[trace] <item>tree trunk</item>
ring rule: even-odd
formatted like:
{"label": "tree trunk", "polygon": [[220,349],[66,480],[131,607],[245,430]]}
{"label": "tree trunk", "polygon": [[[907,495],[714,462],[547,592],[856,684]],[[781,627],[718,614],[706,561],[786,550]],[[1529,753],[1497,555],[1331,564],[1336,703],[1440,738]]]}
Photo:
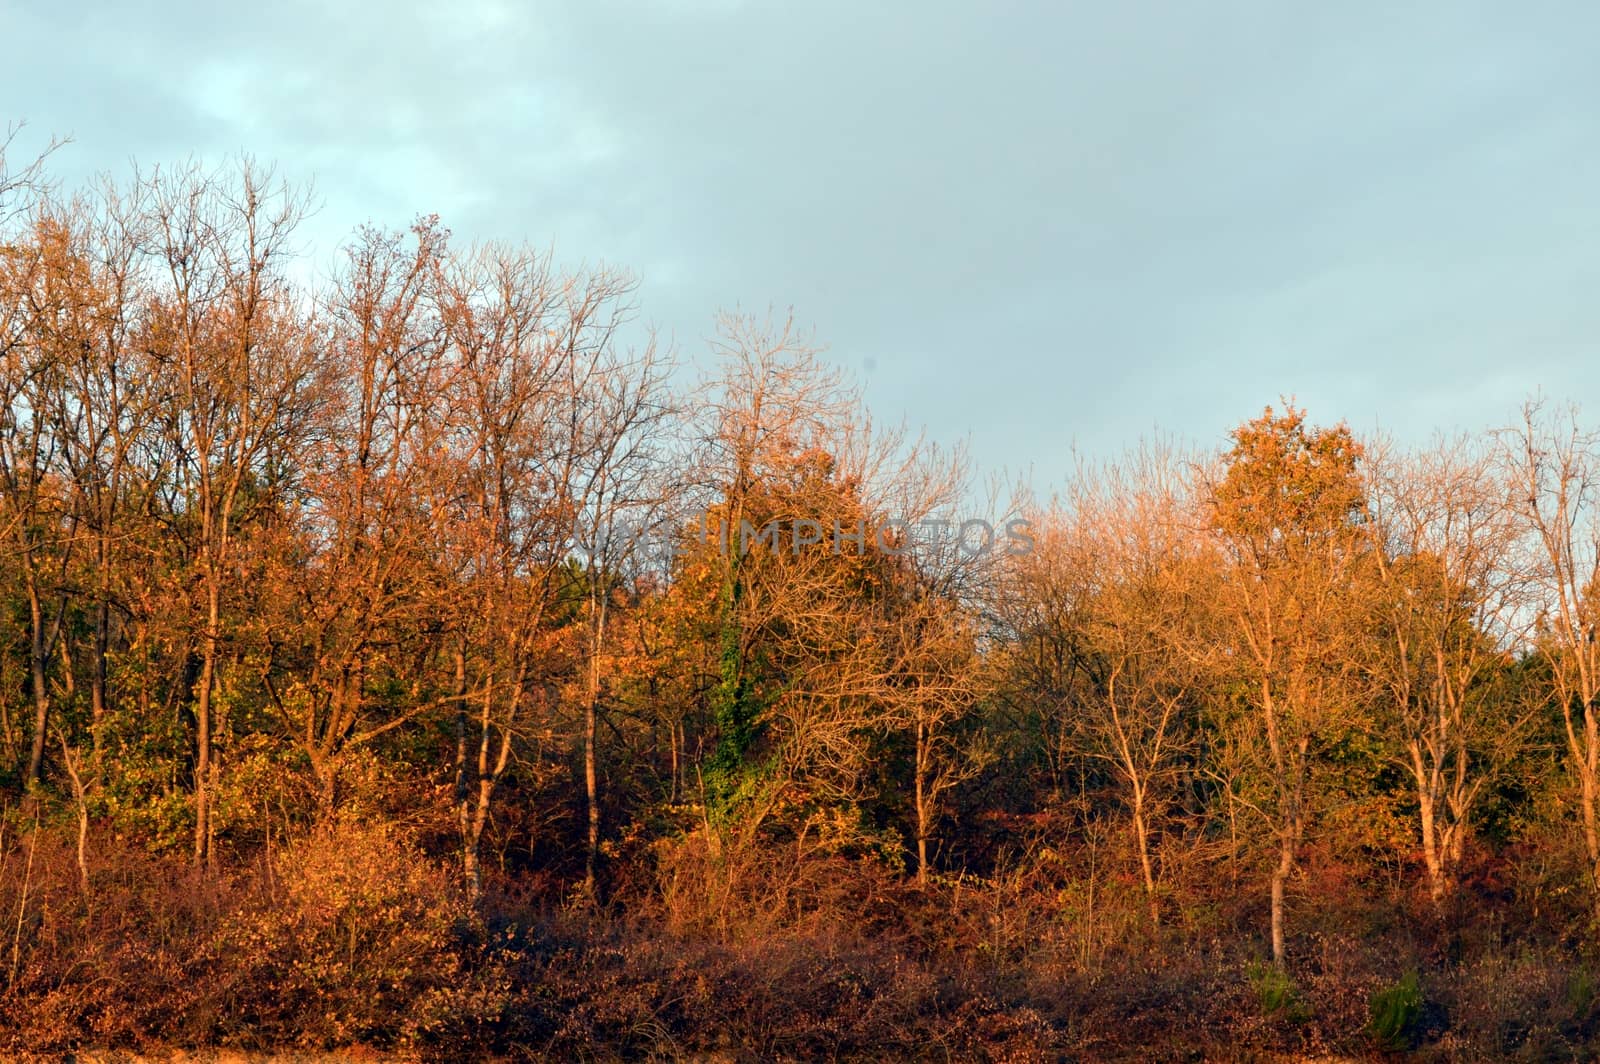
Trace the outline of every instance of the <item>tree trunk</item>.
{"label": "tree trunk", "polygon": [[470,902],[476,904],[481,894],[482,882],[478,840],[475,833],[464,845],[463,854],[463,868]]}
{"label": "tree trunk", "polygon": [[1144,793],[1142,787],[1135,787],[1134,792],[1133,822],[1152,928],[1160,925],[1160,909],[1149,842],[1149,834],[1144,805]]}
{"label": "tree trunk", "polygon": [[91,749],[94,772],[99,772],[103,756],[103,736],[107,703],[107,657],[109,646],[109,631],[110,611],[109,604],[103,593],[96,606],[95,616],[94,649],[91,665]]}
{"label": "tree trunk", "polygon": [[49,715],[49,700],[47,684],[47,647],[43,609],[36,586],[30,577],[28,591],[29,597],[31,633],[30,648],[30,679],[34,709],[34,729],[27,768],[24,777],[24,786],[31,786],[40,782]]}
{"label": "tree trunk", "polygon": [[598,797],[596,753],[598,691],[592,689],[586,702],[585,717],[584,765],[587,808],[587,842],[584,890],[590,902],[598,902],[597,883],[597,868],[599,856],[600,812]]}
{"label": "tree trunk", "polygon": [[97,538],[96,562],[98,574],[94,615],[93,651],[90,665],[91,677],[91,752],[93,773],[97,777],[102,770],[103,758],[103,735],[108,697],[107,664],[110,636],[110,602],[109,575],[111,554],[107,535],[103,530]]}
{"label": "tree trunk", "polygon": [[596,739],[601,685],[600,680],[600,651],[605,635],[608,602],[602,590],[599,601],[593,605],[596,613],[590,656],[589,680],[585,710],[584,766],[587,812],[587,840],[584,891],[590,903],[598,903],[599,898],[597,885],[601,816],[598,792]]}
{"label": "tree trunk", "polygon": [[914,781],[914,796],[916,823],[916,838],[918,862],[917,881],[919,885],[926,885],[928,868],[927,846],[929,831],[929,811],[926,790],[926,781],[928,757],[927,742],[927,730],[923,721],[917,722]]}
{"label": "tree trunk", "polygon": [[1469,821],[1465,815],[1460,815],[1454,824],[1447,849],[1452,880],[1462,866],[1464,851],[1464,844],[1469,825]]}
{"label": "tree trunk", "polygon": [[314,778],[317,784],[318,796],[318,817],[326,821],[331,820],[337,803],[337,772],[329,757],[319,750],[311,758]]}
{"label": "tree trunk", "polygon": [[1274,965],[1281,969],[1285,962],[1284,905],[1285,884],[1292,869],[1294,857],[1294,844],[1292,835],[1285,832],[1280,840],[1280,859],[1273,872],[1271,880],[1271,936],[1272,956]]}
{"label": "tree trunk", "polygon": [[193,861],[196,867],[205,867],[209,861],[211,777],[212,773],[212,693],[216,661],[216,638],[209,632],[206,638],[200,678],[197,682],[197,733],[196,764],[194,776],[196,819],[193,853]]}
{"label": "tree trunk", "polygon": [[1445,854],[1441,851],[1436,792],[1422,758],[1420,747],[1412,742],[1410,750],[1419,806],[1420,831],[1425,863],[1429,880],[1430,897],[1436,907],[1442,906],[1446,893],[1446,871],[1444,866]]}
{"label": "tree trunk", "polygon": [[462,841],[463,874],[470,887],[479,880],[476,851],[469,845],[470,820],[469,815],[470,787],[468,773],[468,741],[467,736],[469,715],[466,697],[467,684],[464,646],[458,646],[455,653],[455,676],[456,698],[455,733],[456,745],[454,798],[459,829]]}
{"label": "tree trunk", "polygon": [[679,726],[675,719],[669,722],[669,735],[671,746],[671,791],[670,804],[675,805],[680,801],[680,784],[681,776]]}
{"label": "tree trunk", "polygon": [[89,822],[86,789],[78,768],[78,757],[68,744],[65,735],[58,732],[64,763],[72,785],[77,824],[76,855],[81,890],[86,897],[90,891],[90,882],[86,856],[86,846]]}
{"label": "tree trunk", "polygon": [[481,896],[482,884],[480,845],[490,812],[493,793],[497,782],[508,764],[521,689],[526,675],[519,671],[511,688],[510,703],[501,727],[497,754],[491,766],[490,755],[493,744],[493,676],[485,676],[476,767],[476,803],[469,813],[464,803],[459,811],[463,830],[463,868],[471,903],[476,905]]}
{"label": "tree trunk", "polygon": [[1431,795],[1425,787],[1419,789],[1420,818],[1424,857],[1429,879],[1430,897],[1436,906],[1442,905],[1446,894],[1445,873],[1441,851],[1438,843],[1435,804]]}
{"label": "tree trunk", "polygon": [[1597,786],[1596,773],[1591,759],[1581,762],[1579,768],[1581,791],[1583,832],[1592,875],[1591,884],[1595,892],[1596,913],[1600,916],[1600,826],[1597,822]]}

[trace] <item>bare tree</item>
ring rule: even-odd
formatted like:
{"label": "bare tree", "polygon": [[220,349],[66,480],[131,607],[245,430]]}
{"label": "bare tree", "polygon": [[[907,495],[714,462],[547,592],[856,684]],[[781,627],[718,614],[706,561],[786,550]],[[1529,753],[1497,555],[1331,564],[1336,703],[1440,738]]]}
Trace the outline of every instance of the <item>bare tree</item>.
{"label": "bare tree", "polygon": [[65,140],[52,137],[40,152],[19,166],[12,167],[12,151],[26,123],[12,122],[7,125],[4,135],[0,137],[0,226],[15,216],[30,214],[37,197],[49,191],[50,187],[46,166],[49,156],[66,144]]}
{"label": "bare tree", "polygon": [[58,214],[43,206],[34,214],[27,240],[0,249],[0,400],[0,526],[19,565],[29,616],[29,684],[34,713],[31,745],[23,778],[26,785],[39,782],[50,724],[51,701],[48,678],[71,597],[67,576],[77,546],[80,512],[66,472],[63,453],[75,435],[67,410],[69,369],[77,350],[92,342],[85,303],[88,296],[87,262],[74,254],[71,232]]}
{"label": "bare tree", "polygon": [[1550,412],[1540,401],[1525,404],[1520,425],[1500,434],[1500,458],[1511,482],[1512,502],[1522,526],[1531,540],[1533,585],[1540,597],[1534,642],[1549,664],[1553,695],[1562,713],[1568,761],[1579,790],[1579,821],[1589,865],[1596,914],[1600,916],[1600,704],[1600,641],[1596,635],[1600,612],[1600,448],[1600,435],[1582,425],[1576,408]]}
{"label": "bare tree", "polygon": [[1414,454],[1396,453],[1386,443],[1368,447],[1367,499],[1378,550],[1371,633],[1375,645],[1367,659],[1380,692],[1379,719],[1403,749],[1398,763],[1415,784],[1421,839],[1431,898],[1440,905],[1454,889],[1477,798],[1517,746],[1521,720],[1503,685],[1492,682],[1521,644],[1526,624],[1524,575],[1518,554],[1519,532],[1504,482],[1488,451],[1468,437],[1445,440]]}
{"label": "bare tree", "polygon": [[917,441],[907,449],[907,461],[892,465],[880,480],[873,548],[884,554],[877,564],[881,589],[870,624],[881,647],[880,675],[870,678],[887,708],[889,726],[908,735],[911,743],[911,788],[912,831],[918,883],[926,884],[932,866],[931,847],[953,791],[982,774],[996,759],[995,742],[981,720],[988,677],[981,641],[985,630],[982,613],[1013,544],[1005,532],[1016,518],[1017,499],[1002,500],[998,482],[982,493],[973,488],[964,449],[946,453]]}
{"label": "bare tree", "polygon": [[[752,841],[774,811],[805,796],[818,804],[857,798],[873,739],[920,712],[941,717],[968,705],[943,665],[922,675],[924,697],[916,695],[917,675],[942,635],[917,648],[905,636],[935,613],[905,606],[930,590],[923,575],[903,566],[909,529],[931,514],[948,480],[920,443],[898,431],[877,431],[861,410],[858,396],[796,333],[792,323],[733,316],[721,322],[722,371],[705,384],[699,472],[711,501],[699,529],[700,542],[678,582],[687,593],[705,593],[717,658],[708,698],[716,742],[703,768],[707,821],[715,845]],[[939,773],[933,732],[925,730],[921,778],[926,785]]]}
{"label": "bare tree", "polygon": [[977,624],[951,600],[913,593],[911,602],[901,608],[899,618],[891,622],[898,630],[898,651],[884,677],[885,695],[894,719],[906,720],[913,738],[912,787],[913,832],[919,884],[927,882],[931,866],[929,848],[950,793],[988,768],[995,760],[992,741],[981,728],[965,726],[973,719],[982,694],[982,660],[978,649]]}
{"label": "bare tree", "polygon": [[1202,692],[1209,664],[1207,623],[1215,566],[1204,540],[1195,533],[1199,525],[1184,472],[1189,463],[1167,446],[1147,445],[1124,460],[1096,469],[1080,468],[1068,495],[1078,547],[1089,552],[1098,575],[1083,637],[1096,663],[1097,691],[1084,705],[1086,752],[1109,763],[1126,789],[1132,831],[1152,925],[1160,922],[1161,909],[1154,847],[1174,788],[1181,755],[1193,745],[1187,714]]}
{"label": "bare tree", "polygon": [[[787,788],[788,772],[759,770],[753,760],[798,762],[815,751],[838,766],[851,761],[859,745],[850,729],[816,728],[797,677],[788,674],[798,664],[771,662],[762,670],[756,660],[772,627],[800,614],[800,601],[810,593],[820,593],[837,571],[823,551],[800,552],[781,532],[799,520],[815,521],[821,494],[854,492],[834,453],[843,442],[855,399],[836,371],[824,365],[788,319],[779,327],[758,318],[724,315],[719,324],[720,373],[703,383],[698,479],[709,503],[700,523],[697,563],[713,577],[717,676],[708,698],[717,740],[704,769],[708,820],[716,844],[724,816],[739,806],[746,833],[756,830]],[[834,616],[813,610],[814,649],[847,638]],[[776,717],[787,712],[789,727],[772,729]]]}
{"label": "bare tree", "polygon": [[669,531],[678,492],[667,454],[672,417],[679,411],[666,386],[672,364],[659,356],[653,340],[634,355],[620,355],[606,346],[595,350],[599,358],[587,383],[572,377],[570,388],[586,387],[593,395],[581,422],[574,424],[579,469],[574,479],[574,499],[579,505],[573,545],[582,564],[586,624],[583,741],[583,764],[587,826],[584,892],[591,901],[597,901],[601,829],[601,807],[597,742],[606,684],[603,676],[613,601],[637,571],[648,544]]}
{"label": "bare tree", "polygon": [[[456,797],[466,880],[474,897],[481,888],[479,847],[497,784],[509,767],[518,735],[531,732],[525,710],[536,703],[553,710],[560,679],[570,667],[571,641],[551,626],[558,598],[569,590],[586,460],[591,462],[595,409],[631,281],[609,272],[564,276],[550,269],[547,258],[522,251],[487,248],[442,264],[437,277],[440,313],[454,363],[451,445],[441,449],[441,459],[453,463],[454,487],[435,510],[450,526],[439,533],[463,594],[456,613],[459,638]],[[476,757],[468,754],[475,723]]]}
{"label": "bare tree", "polygon": [[234,173],[207,174],[193,167],[149,178],[149,251],[165,275],[151,311],[147,341],[168,396],[164,429],[175,460],[180,509],[168,516],[177,530],[193,539],[201,594],[198,625],[200,667],[194,688],[196,731],[194,860],[206,865],[211,841],[211,803],[218,767],[213,757],[215,691],[225,632],[224,606],[235,576],[232,561],[241,520],[270,474],[265,463],[314,382],[319,349],[299,319],[299,307],[280,269],[304,210],[304,197],[246,160]]}
{"label": "bare tree", "polygon": [[[415,226],[412,248],[397,234],[367,230],[349,247],[347,265],[325,300],[330,381],[322,425],[299,460],[305,470],[305,498],[277,556],[282,568],[268,586],[283,602],[263,616],[262,642],[269,648],[261,668],[266,689],[317,776],[325,809],[333,808],[340,757],[348,748],[371,742],[437,702],[423,684],[443,633],[436,621],[446,594],[433,561],[424,500],[437,496],[442,469],[436,457],[449,429],[441,396],[453,385],[431,289],[446,236],[427,219]],[[373,706],[367,689],[389,677],[407,677],[411,704]]]}
{"label": "bare tree", "polygon": [[142,523],[161,464],[152,460],[150,433],[156,420],[156,396],[151,375],[145,372],[136,332],[147,280],[140,251],[142,188],[123,189],[104,178],[88,197],[51,208],[51,217],[63,240],[58,252],[70,265],[78,292],[72,342],[63,349],[62,397],[54,408],[63,469],[69,481],[85,542],[82,563],[88,574],[78,581],[91,620],[86,660],[90,701],[91,776],[98,777],[103,767],[103,737],[110,700],[108,669],[117,599],[137,542],[150,542]]}

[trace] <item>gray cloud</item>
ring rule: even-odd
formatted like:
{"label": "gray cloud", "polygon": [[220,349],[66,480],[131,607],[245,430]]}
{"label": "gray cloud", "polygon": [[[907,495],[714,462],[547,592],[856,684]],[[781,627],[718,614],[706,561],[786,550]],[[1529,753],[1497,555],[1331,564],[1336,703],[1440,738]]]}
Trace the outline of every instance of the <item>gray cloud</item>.
{"label": "gray cloud", "polygon": [[1588,52],[1600,19],[1587,5],[1511,8],[1433,2],[1406,6],[916,4],[678,2],[649,4],[281,5],[240,14],[210,5],[107,5],[89,15],[0,0],[11,46],[0,83],[6,113],[79,139],[61,165],[85,170],[247,148],[299,178],[314,174],[326,205],[316,223],[328,242],[367,218],[394,224],[436,210],[461,234],[551,242],[562,259],[605,259],[640,272],[642,311],[695,352],[718,306],[793,305],[843,365],[863,367],[874,408],[952,439],[970,431],[985,463],[1059,472],[1071,441],[1108,451],[1159,424],[1207,441],[1282,392],[1297,393],[1318,417],[1413,430],[1498,420],[1536,386],[1596,405],[1600,311],[1588,296],[1600,271],[1600,80]]}

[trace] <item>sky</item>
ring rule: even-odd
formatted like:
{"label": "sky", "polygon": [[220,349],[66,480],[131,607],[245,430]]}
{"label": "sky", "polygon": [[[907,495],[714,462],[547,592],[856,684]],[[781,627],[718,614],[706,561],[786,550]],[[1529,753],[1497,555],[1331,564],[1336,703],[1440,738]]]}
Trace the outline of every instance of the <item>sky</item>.
{"label": "sky", "polygon": [[979,467],[1058,483],[1077,452],[1108,456],[1158,431],[1206,447],[1280,396],[1295,396],[1314,419],[1422,441],[1435,431],[1504,425],[1533,392],[1600,408],[1600,4],[1357,3],[757,2],[726,0],[540,3],[481,0],[429,4],[280,1],[270,5],[0,0],[0,122],[27,120],[22,148],[70,135],[52,170],[67,185],[96,172],[247,152],[314,188],[319,209],[305,233],[311,254],[331,266],[339,241],[363,222],[398,227],[434,212],[462,239],[492,238],[550,248],[558,262],[619,265],[638,277],[638,312],[691,363],[704,359],[718,310],[792,314],[861,385],[877,421],[904,421],[946,444],[966,440]]}

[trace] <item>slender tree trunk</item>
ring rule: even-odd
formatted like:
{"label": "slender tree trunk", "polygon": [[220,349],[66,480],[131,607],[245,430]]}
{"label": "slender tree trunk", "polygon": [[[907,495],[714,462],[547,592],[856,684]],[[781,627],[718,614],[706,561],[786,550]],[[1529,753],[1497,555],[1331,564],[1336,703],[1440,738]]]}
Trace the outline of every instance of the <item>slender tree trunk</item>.
{"label": "slender tree trunk", "polygon": [[1134,800],[1133,819],[1136,839],[1151,923],[1153,927],[1160,925],[1160,909],[1149,839],[1148,823],[1145,812],[1144,791],[1143,787],[1135,786],[1133,793]]}
{"label": "slender tree trunk", "polygon": [[1285,885],[1293,867],[1295,847],[1292,834],[1284,832],[1280,838],[1280,857],[1271,877],[1271,941],[1273,962],[1276,967],[1283,968],[1285,961],[1284,905]]}
{"label": "slender tree trunk", "polygon": [[77,823],[76,856],[81,889],[86,897],[91,890],[86,855],[86,847],[89,822],[86,789],[78,767],[78,756],[68,745],[65,735],[58,732],[64,763],[72,785]]}
{"label": "slender tree trunk", "polygon": [[103,591],[95,612],[94,650],[91,665],[91,749],[94,771],[98,773],[103,757],[103,736],[107,706],[107,658],[109,646],[109,604]]}
{"label": "slender tree trunk", "polygon": [[498,747],[492,765],[490,758],[493,741],[493,709],[494,687],[492,674],[484,676],[484,689],[481,707],[481,727],[476,764],[476,794],[475,803],[469,814],[465,804],[459,809],[463,827],[463,869],[471,902],[475,905],[481,897],[482,887],[481,839],[488,820],[494,790],[509,761],[513,735],[525,678],[525,668],[518,670],[511,686],[506,716],[501,726]]}
{"label": "slender tree trunk", "polygon": [[669,737],[671,745],[671,791],[670,804],[676,805],[680,799],[680,782],[681,778],[679,724],[675,719],[669,722]]}
{"label": "slender tree trunk", "polygon": [[100,773],[103,759],[103,735],[108,697],[107,663],[110,635],[110,600],[109,575],[111,556],[108,535],[103,529],[97,538],[96,561],[98,574],[94,616],[93,654],[90,665],[91,725],[91,741],[92,769],[96,777]]}
{"label": "slender tree trunk", "polygon": [[458,646],[455,652],[455,687],[456,699],[455,732],[456,743],[454,796],[457,818],[462,841],[463,872],[469,886],[478,880],[477,857],[469,845],[468,837],[470,828],[469,810],[470,786],[468,775],[468,741],[467,736],[469,715],[466,698],[467,684],[464,646]]}
{"label": "slender tree trunk", "polygon": [[1453,888],[1463,862],[1464,844],[1470,825],[1471,808],[1476,792],[1476,785],[1468,787],[1468,753],[1463,731],[1458,722],[1456,733],[1457,743],[1454,754],[1456,759],[1455,776],[1450,800],[1451,822],[1446,849],[1450,884]]}
{"label": "slender tree trunk", "polygon": [[927,731],[925,723],[919,719],[916,729],[914,796],[916,823],[916,837],[918,861],[917,880],[920,885],[926,885],[928,870],[929,805],[926,790],[926,779],[928,766]]}
{"label": "slender tree trunk", "polygon": [[596,740],[600,695],[600,651],[605,635],[607,602],[603,592],[599,602],[594,605],[597,612],[590,655],[588,686],[585,710],[584,768],[587,809],[587,842],[584,889],[589,901],[596,903],[599,899],[597,881],[601,819],[598,791]]}
{"label": "slender tree trunk", "polygon": [[585,713],[584,767],[587,807],[587,840],[584,890],[591,902],[598,902],[597,883],[597,868],[599,856],[600,814],[598,795],[596,750],[598,703],[598,691],[592,687],[586,702]]}
{"label": "slender tree trunk", "polygon": [[193,858],[196,867],[205,867],[210,860],[212,782],[213,778],[212,722],[213,694],[219,640],[220,606],[219,590],[213,576],[208,593],[208,622],[204,641],[201,673],[196,686],[197,749],[194,781],[196,817]]}
{"label": "slender tree trunk", "polygon": [[1285,885],[1293,867],[1295,851],[1294,813],[1294,796],[1290,793],[1291,783],[1285,757],[1285,749],[1278,730],[1277,707],[1268,678],[1263,677],[1260,685],[1273,771],[1280,806],[1278,818],[1279,860],[1272,873],[1270,883],[1270,932],[1273,964],[1281,968],[1285,959],[1284,906]]}
{"label": "slender tree trunk", "polygon": [[30,613],[30,679],[34,709],[34,729],[27,768],[24,777],[24,786],[30,786],[40,782],[49,714],[49,700],[47,684],[47,647],[44,613],[37,587],[30,574],[28,589]]}
{"label": "slender tree trunk", "polygon": [[[1587,855],[1593,869],[1593,883],[1600,892],[1600,825],[1597,821],[1596,801],[1597,797],[1597,785],[1596,772],[1586,763],[1581,766],[1580,777],[1583,830]],[[1597,903],[1600,903],[1600,894],[1597,894]]]}
{"label": "slender tree trunk", "polygon": [[463,849],[463,873],[467,884],[469,900],[475,905],[481,895],[482,881],[478,840],[481,834],[480,830],[473,830]]}
{"label": "slender tree trunk", "polygon": [[493,781],[489,775],[489,753],[490,749],[493,689],[492,677],[485,677],[477,761],[477,791],[475,804],[467,828],[464,857],[464,871],[471,900],[475,905],[481,895],[482,887],[480,845],[492,793]]}

